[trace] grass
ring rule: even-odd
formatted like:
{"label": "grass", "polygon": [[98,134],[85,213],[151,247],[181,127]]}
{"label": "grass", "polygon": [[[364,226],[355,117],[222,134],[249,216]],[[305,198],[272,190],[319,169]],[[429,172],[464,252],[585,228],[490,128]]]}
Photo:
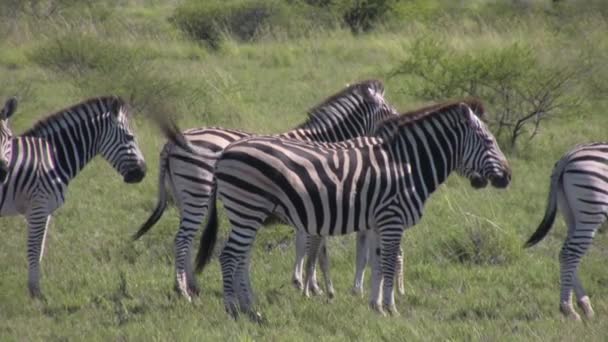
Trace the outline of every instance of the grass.
{"label": "grass", "polygon": [[[582,264],[581,275],[596,310],[597,319],[586,324],[563,321],[558,310],[559,287],[557,254],[566,232],[561,218],[546,239],[534,249],[522,250],[521,245],[534,230],[544,214],[550,172],[556,160],[576,143],[605,140],[608,118],[604,114],[607,67],[598,64],[589,87],[583,88],[590,103],[583,109],[546,123],[533,141],[522,140],[517,150],[507,153],[513,169],[513,184],[507,191],[471,189],[467,182],[454,176],[430,198],[422,222],[406,232],[402,243],[405,253],[406,296],[396,299],[401,317],[381,318],[367,308],[367,298],[352,297],[349,292],[354,274],[354,236],[332,239],[330,252],[337,297],[329,303],[324,296],[307,300],[289,285],[294,252],[291,228],[278,225],[259,232],[253,258],[252,279],[258,306],[269,322],[261,327],[244,319],[234,322],[224,313],[219,266],[215,260],[199,279],[203,294],[192,303],[183,302],[173,291],[173,238],[179,222],[176,210],[170,207],[153,231],[135,243],[128,239],[152,210],[156,197],[158,154],[165,141],[145,116],[154,111],[178,116],[182,128],[219,125],[263,133],[282,132],[305,120],[305,110],[348,83],[367,78],[382,78],[386,84],[388,100],[403,112],[424,102],[403,91],[404,77],[386,77],[408,53],[409,42],[424,35],[441,37],[456,49],[491,49],[522,40],[540,48],[539,55],[551,64],[551,51],[561,51],[554,59],[567,63],[570,52],[593,43],[595,56],[606,56],[605,19],[589,14],[578,26],[570,22],[560,29],[539,19],[521,19],[521,25],[508,25],[492,19],[453,18],[442,23],[414,22],[356,37],[347,30],[327,31],[291,40],[276,34],[253,43],[240,43],[229,38],[214,52],[187,39],[167,21],[177,1],[138,1],[132,0],[103,11],[104,16],[63,14],[37,21],[27,15],[2,21],[0,40],[0,99],[17,94],[21,100],[13,122],[13,131],[20,132],[48,113],[90,96],[115,91],[136,102],[135,129],[150,171],[140,185],[126,185],[104,160],[96,159],[70,185],[66,203],[53,218],[47,252],[42,265],[42,287],[49,301],[42,303],[28,299],[26,286],[25,223],[21,217],[0,218],[0,335],[3,340],[269,340],[571,340],[585,336],[589,341],[604,340],[608,325],[608,273],[605,269],[608,237],[600,233]],[[58,68],[49,61],[53,41],[76,32],[97,42],[122,48],[126,61],[107,51],[85,51],[93,66],[81,69]],[[222,238],[229,229],[222,215]],[[62,63],[78,63],[60,53]]]}

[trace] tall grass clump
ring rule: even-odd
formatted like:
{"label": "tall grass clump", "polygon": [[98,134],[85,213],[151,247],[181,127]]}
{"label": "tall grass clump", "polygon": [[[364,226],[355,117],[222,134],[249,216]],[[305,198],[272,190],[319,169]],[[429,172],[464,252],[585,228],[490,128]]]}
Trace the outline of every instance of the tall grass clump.
{"label": "tall grass clump", "polygon": [[462,222],[462,227],[457,228],[447,233],[441,240],[439,244],[439,259],[458,263],[474,265],[506,265],[511,264],[520,259],[522,253],[521,246],[521,241],[515,233],[509,230],[505,230],[488,220],[475,217],[471,217],[464,215]]}
{"label": "tall grass clump", "polygon": [[109,93],[121,95],[128,100],[136,112],[165,115],[177,112],[191,112],[196,108],[201,108],[207,97],[204,83],[190,82],[164,70],[167,69],[153,63],[155,56],[154,51],[143,47],[132,47],[123,43],[114,43],[94,35],[75,33],[71,33],[59,38],[49,40],[33,48],[29,55],[31,61],[64,77],[68,77],[83,97]]}

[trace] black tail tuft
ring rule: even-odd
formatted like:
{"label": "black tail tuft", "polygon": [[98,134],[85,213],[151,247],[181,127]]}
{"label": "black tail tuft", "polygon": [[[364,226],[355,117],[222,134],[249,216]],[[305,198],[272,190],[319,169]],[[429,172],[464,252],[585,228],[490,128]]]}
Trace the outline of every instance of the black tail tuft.
{"label": "black tail tuft", "polygon": [[552,227],[556,216],[556,210],[549,212],[545,216],[537,229],[534,233],[528,240],[523,247],[527,248],[531,247],[535,245],[539,242],[545,237]]}
{"label": "black tail tuft", "polygon": [[552,173],[546,209],[543,219],[537,229],[524,245],[525,248],[533,246],[539,242],[545,237],[552,227],[555,220],[558,207],[557,200],[559,187],[561,187],[563,170],[568,161],[562,159],[556,164]]}
{"label": "black tail tuft", "polygon": [[216,187],[214,186],[208,202],[209,203],[208,220],[201,238],[199,248],[196,259],[197,263],[196,264],[195,271],[198,273],[202,272],[205,267],[208,263],[213,253],[214,247],[216,243],[218,234],[218,223],[216,203]]}
{"label": "black tail tuft", "polygon": [[169,169],[169,151],[171,148],[171,144],[167,143],[160,154],[158,186],[158,198],[156,207],[148,219],[132,237],[133,240],[137,240],[151,229],[158,221],[162,216],[167,206],[167,192],[165,178]]}

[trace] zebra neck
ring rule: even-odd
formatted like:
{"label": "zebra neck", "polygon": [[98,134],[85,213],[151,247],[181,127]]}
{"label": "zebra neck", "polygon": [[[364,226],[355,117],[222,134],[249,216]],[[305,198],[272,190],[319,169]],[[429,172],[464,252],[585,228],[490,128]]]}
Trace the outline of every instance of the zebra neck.
{"label": "zebra neck", "polygon": [[405,171],[405,176],[401,185],[414,192],[423,203],[447,178],[458,164],[459,155],[458,150],[458,140],[457,133],[453,130],[439,130],[437,126],[422,122],[419,124],[411,125],[406,128],[401,128],[401,133],[392,145],[393,156],[397,158]]}
{"label": "zebra neck", "polygon": [[78,174],[86,165],[91,160],[99,153],[99,147],[105,135],[104,128],[109,126],[105,121],[109,119],[109,112],[102,115],[88,116],[72,116],[68,119],[54,121],[39,127],[28,135],[45,139],[52,147],[54,151],[52,159],[62,181],[66,184]]}

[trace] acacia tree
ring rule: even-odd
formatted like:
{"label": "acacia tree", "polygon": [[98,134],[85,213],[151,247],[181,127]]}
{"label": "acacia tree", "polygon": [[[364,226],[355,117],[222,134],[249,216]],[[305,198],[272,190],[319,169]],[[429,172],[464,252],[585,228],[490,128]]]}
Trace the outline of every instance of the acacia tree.
{"label": "acacia tree", "polygon": [[427,100],[444,100],[448,98],[464,96],[475,96],[484,100],[491,107],[489,122],[499,140],[508,141],[510,148],[515,148],[519,138],[527,133],[530,140],[535,137],[543,121],[552,117],[565,114],[583,103],[583,98],[577,95],[575,90],[581,77],[589,71],[589,66],[583,63],[573,66],[560,68],[544,65],[538,61],[532,48],[517,43],[500,49],[461,53],[449,49],[440,40],[420,39],[413,42],[410,50],[411,55],[392,71],[391,76],[406,76],[405,91],[409,94]]}

